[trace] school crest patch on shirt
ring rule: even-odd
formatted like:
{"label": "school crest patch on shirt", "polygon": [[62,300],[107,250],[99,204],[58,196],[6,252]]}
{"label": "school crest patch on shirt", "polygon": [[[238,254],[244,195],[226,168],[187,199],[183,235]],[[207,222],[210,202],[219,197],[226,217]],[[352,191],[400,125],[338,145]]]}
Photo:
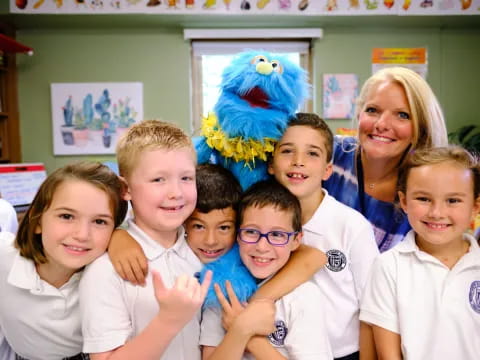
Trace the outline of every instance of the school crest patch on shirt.
{"label": "school crest patch on shirt", "polygon": [[476,313],[480,314],[480,281],[473,281],[470,288],[469,295],[469,301],[472,308]]}
{"label": "school crest patch on shirt", "polygon": [[285,339],[288,333],[288,329],[285,324],[283,320],[276,320],[275,323],[276,330],[268,336],[269,339],[272,344],[276,346],[283,346],[285,341]]}
{"label": "school crest patch on shirt", "polygon": [[345,267],[347,262],[346,260],[346,256],[339,250],[333,249],[326,251],[327,258],[327,262],[326,266],[330,271],[337,272],[342,271]]}

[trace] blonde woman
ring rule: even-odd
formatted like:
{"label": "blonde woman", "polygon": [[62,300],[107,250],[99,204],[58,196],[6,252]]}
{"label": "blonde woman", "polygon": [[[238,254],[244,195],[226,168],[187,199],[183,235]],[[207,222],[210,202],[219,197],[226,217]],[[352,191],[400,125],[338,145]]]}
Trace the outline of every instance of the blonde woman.
{"label": "blonde woman", "polygon": [[355,118],[358,123],[358,137],[335,137],[333,161],[334,168],[332,176],[324,183],[324,188],[338,200],[362,213],[373,225],[376,239],[379,250],[383,252],[400,242],[411,228],[405,215],[395,204],[398,169],[408,152],[422,148],[444,146],[448,143],[445,122],[441,108],[431,88],[421,76],[406,68],[394,67],[380,70],[368,79],[363,86],[357,102],[357,109]]}

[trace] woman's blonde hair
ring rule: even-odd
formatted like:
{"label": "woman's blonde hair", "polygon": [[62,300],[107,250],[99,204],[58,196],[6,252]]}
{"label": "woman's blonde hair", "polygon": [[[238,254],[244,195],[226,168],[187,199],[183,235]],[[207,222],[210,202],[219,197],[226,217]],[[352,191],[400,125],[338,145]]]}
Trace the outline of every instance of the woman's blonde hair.
{"label": "woman's blonde hair", "polygon": [[115,227],[121,224],[126,214],[128,205],[123,198],[124,187],[123,184],[116,174],[106,166],[97,162],[89,162],[85,161],[67,165],[54,171],[41,185],[30,206],[20,223],[14,246],[19,250],[21,256],[33,260],[35,264],[47,263],[47,259],[44,252],[41,234],[36,234],[35,231],[40,222],[42,214],[48,210],[52,202],[55,192],[59,185],[66,181],[71,180],[83,181],[93,185],[106,193],[109,198],[113,214],[114,223]]}
{"label": "woman's blonde hair", "polygon": [[386,82],[392,82],[401,85],[405,91],[410,109],[413,129],[413,136],[410,150],[444,146],[448,145],[447,130],[442,110],[435,95],[429,85],[420,75],[409,69],[401,67],[388,67],[380,70],[370,77],[364,84],[358,97],[355,118],[357,121],[372,91],[375,91],[380,84]]}

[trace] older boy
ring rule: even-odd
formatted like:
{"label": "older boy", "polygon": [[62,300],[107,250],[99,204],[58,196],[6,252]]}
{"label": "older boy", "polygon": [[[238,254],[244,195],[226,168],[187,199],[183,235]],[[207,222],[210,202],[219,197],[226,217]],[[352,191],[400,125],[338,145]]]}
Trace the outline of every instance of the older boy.
{"label": "older boy", "polygon": [[332,172],[331,162],[333,141],[333,136],[327,124],[315,114],[299,113],[290,122],[283,136],[276,146],[272,161],[269,166],[269,171],[279,182],[290,190],[299,199],[302,210],[302,220],[305,244],[314,246],[326,253],[328,258],[326,268],[314,274],[314,281],[322,291],[325,300],[327,329],[335,358],[345,360],[359,359],[359,309],[361,296],[366,283],[368,272],[378,252],[372,228],[370,224],[360,213],[337,201],[322,188],[322,180],[328,179]]}
{"label": "older boy", "polygon": [[185,242],[182,224],[195,208],[196,197],[195,176],[196,157],[191,141],[178,127],[151,119],[134,125],[118,143],[117,152],[120,174],[128,186],[124,198],[131,201],[135,217],[129,224],[129,232],[140,244],[148,259],[150,267],[161,274],[155,273],[148,279],[145,287],[138,287],[122,280],[115,271],[107,255],[100,257],[85,272],[80,285],[80,301],[82,313],[84,344],[84,352],[90,353],[92,360],[113,359],[167,359],[200,360],[200,351],[198,346],[199,326],[199,309],[209,285],[209,279],[200,287],[196,279],[190,276],[200,268],[201,264]]}
{"label": "older boy", "polygon": [[[257,359],[270,359],[283,358],[331,360],[332,356],[325,327],[321,295],[316,285],[309,281],[299,286],[276,302],[275,328],[273,328],[273,317],[267,303],[254,301],[233,322],[224,338],[220,311],[216,309],[208,309],[203,313],[202,330],[200,342],[204,347],[204,359],[249,359],[253,356]],[[266,280],[278,272],[287,262],[292,251],[299,247],[302,236],[300,206],[298,200],[286,189],[275,181],[267,181],[255,184],[246,192],[240,203],[238,217],[240,226],[237,237],[241,259],[253,276],[259,280]],[[254,335],[268,335],[268,337],[257,338],[255,342],[249,342]],[[230,291],[230,302],[237,302],[235,295]],[[225,308],[226,299],[219,292],[219,297]],[[247,343],[251,356],[244,353]],[[310,333],[315,329],[315,337]]]}

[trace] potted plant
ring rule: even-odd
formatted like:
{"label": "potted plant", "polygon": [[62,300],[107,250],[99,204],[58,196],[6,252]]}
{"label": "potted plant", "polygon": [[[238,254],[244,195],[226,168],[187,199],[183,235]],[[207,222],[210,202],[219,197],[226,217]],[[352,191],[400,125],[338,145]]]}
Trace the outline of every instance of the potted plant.
{"label": "potted plant", "polygon": [[448,134],[449,142],[451,143],[460,145],[469,151],[475,154],[480,155],[480,125],[467,125],[461,127],[454,131]]}
{"label": "potted plant", "polygon": [[89,137],[93,144],[101,144],[102,142],[102,138],[104,134],[104,125],[101,118],[94,118],[90,123],[88,126],[89,132]]}
{"label": "potted plant", "polygon": [[105,148],[109,148],[111,144],[112,135],[110,134],[112,133],[111,128],[111,123],[106,122],[104,123],[103,124],[103,137],[102,135],[103,144]]}
{"label": "potted plant", "polygon": [[72,103],[72,98],[73,97],[69,96],[65,104],[62,108],[63,113],[64,123],[61,127],[61,132],[64,145],[74,145],[73,128],[73,117],[74,111]]}
{"label": "potted plant", "polygon": [[136,112],[129,105],[130,98],[129,100],[128,96],[125,101],[119,100],[118,115],[116,106],[114,106],[114,117],[117,121],[117,132],[119,137],[128,130],[129,127],[135,123]]}
{"label": "potted plant", "polygon": [[86,126],[84,117],[81,111],[77,110],[75,113],[74,120],[74,125],[73,136],[75,140],[75,145],[82,147],[87,145],[89,134],[87,126]]}

